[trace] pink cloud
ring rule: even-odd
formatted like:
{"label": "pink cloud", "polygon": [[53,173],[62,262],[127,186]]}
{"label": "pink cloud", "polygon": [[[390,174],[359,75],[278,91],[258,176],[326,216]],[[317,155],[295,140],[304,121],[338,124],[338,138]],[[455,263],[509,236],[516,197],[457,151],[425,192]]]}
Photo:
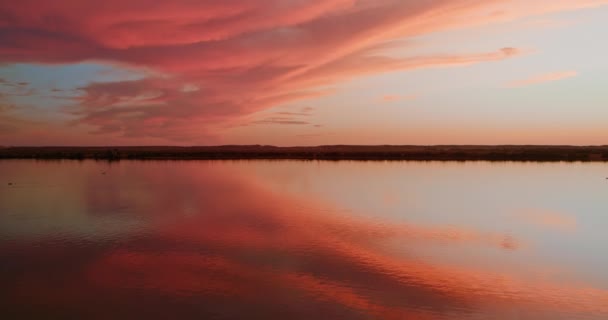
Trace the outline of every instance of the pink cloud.
{"label": "pink cloud", "polygon": [[526,210],[516,213],[515,216],[529,223],[542,227],[552,229],[559,231],[570,232],[576,231],[577,227],[577,220],[572,216],[561,213],[548,210],[536,209],[529,209],[531,210]]}
{"label": "pink cloud", "polygon": [[538,75],[532,76],[531,77],[511,82],[507,85],[510,87],[518,87],[531,85],[543,83],[556,81],[573,77],[577,76],[579,74],[575,71],[564,71],[560,72],[555,72]]}
{"label": "pink cloud", "polygon": [[386,95],[382,97],[381,98],[380,100],[385,103],[398,102],[396,101],[412,100],[416,98],[416,96],[414,95]]}
{"label": "pink cloud", "polygon": [[[459,66],[506,59],[522,53],[520,49],[507,47],[493,51],[464,54],[443,54],[419,56],[391,56],[395,39],[407,39],[446,29],[518,18],[522,16],[602,4],[606,1],[552,1],[550,5],[509,6],[506,0],[484,1],[452,0],[415,1],[385,0],[374,1],[332,0],[286,1],[282,0],[172,1],[154,1],[150,0],[118,1],[21,0],[17,2],[5,1],[0,4],[0,63],[72,63],[84,61],[102,61],[130,68],[142,67],[155,71],[142,80],[90,84],[79,89],[82,94],[67,111],[79,119],[71,124],[91,129],[92,133],[133,138],[165,138],[174,143],[206,143],[246,115],[278,105],[333,93],[331,88],[354,78],[373,74],[432,67]],[[512,9],[488,16],[487,11],[506,6]]]}

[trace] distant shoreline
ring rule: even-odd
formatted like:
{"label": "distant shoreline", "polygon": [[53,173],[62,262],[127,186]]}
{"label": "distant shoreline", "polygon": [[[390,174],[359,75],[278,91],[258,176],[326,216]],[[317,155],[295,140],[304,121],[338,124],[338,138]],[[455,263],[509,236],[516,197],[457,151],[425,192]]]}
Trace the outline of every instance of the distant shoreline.
{"label": "distant shoreline", "polygon": [[244,146],[221,146],[187,147],[156,146],[106,147],[0,147],[0,159],[80,159],[115,160],[227,160],[252,159],[335,160],[411,160],[468,161],[472,160],[499,161],[608,161],[608,146],[568,146],[514,145],[480,146],[471,145],[403,146],[392,145],[372,146],[338,145],[310,147],[283,147],[252,145]]}

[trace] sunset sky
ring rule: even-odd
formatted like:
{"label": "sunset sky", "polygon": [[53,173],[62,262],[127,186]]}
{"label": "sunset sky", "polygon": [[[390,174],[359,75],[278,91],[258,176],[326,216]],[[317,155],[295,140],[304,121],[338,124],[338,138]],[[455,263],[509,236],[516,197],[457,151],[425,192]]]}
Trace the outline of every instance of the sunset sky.
{"label": "sunset sky", "polygon": [[608,0],[166,0],[20,0],[0,2],[0,145],[204,145],[227,144],[314,145],[331,144],[560,144],[593,145],[608,142]]}

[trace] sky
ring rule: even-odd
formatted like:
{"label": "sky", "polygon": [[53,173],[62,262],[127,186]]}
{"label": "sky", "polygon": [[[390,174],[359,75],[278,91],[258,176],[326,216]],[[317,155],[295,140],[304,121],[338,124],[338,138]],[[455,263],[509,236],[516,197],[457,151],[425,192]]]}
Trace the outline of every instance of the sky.
{"label": "sky", "polygon": [[204,145],[235,144],[308,145],[339,144],[548,144],[597,145],[608,144],[608,42],[604,41],[608,27],[608,0],[200,0],[98,0],[22,0],[0,2],[0,145]]}

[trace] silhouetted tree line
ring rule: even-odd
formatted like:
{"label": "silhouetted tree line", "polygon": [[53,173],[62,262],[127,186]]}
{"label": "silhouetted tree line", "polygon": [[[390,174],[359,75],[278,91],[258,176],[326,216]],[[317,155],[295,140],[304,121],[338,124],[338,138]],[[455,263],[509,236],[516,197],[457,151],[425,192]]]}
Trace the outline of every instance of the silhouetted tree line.
{"label": "silhouetted tree line", "polygon": [[123,159],[292,159],[323,160],[447,160],[532,161],[608,161],[608,146],[347,146],[343,145],[311,147],[279,147],[254,145],[250,146],[179,147],[10,147],[0,148],[0,159],[73,159],[77,160],[90,159],[117,161]]}

